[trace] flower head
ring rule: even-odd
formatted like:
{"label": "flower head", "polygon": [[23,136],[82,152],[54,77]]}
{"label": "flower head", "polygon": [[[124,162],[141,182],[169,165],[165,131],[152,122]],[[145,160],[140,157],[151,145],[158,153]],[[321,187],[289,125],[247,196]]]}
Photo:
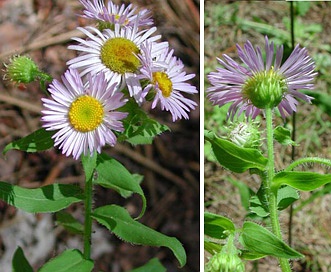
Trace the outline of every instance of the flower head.
{"label": "flower head", "polygon": [[104,26],[101,28],[111,28],[113,25],[118,24],[122,26],[134,26],[135,22],[140,27],[153,25],[153,21],[150,13],[148,10],[144,9],[138,12],[136,7],[131,4],[126,7],[123,3],[121,6],[115,5],[112,1],[108,1],[107,5],[101,0],[93,0],[93,2],[90,0],[80,0],[81,3],[85,8],[83,17],[98,20],[100,26]]}
{"label": "flower head", "polygon": [[230,141],[241,147],[246,148],[258,148],[261,144],[261,138],[260,131],[258,128],[258,124],[251,120],[248,120],[244,122],[239,122],[231,123],[229,127],[227,128],[228,132],[227,137]]}
{"label": "flower head", "polygon": [[[112,83],[116,83],[120,89],[127,86],[131,96],[135,97],[138,103],[142,102],[141,95],[136,87],[136,81],[132,79],[139,71],[141,64],[137,56],[141,51],[140,46],[145,41],[153,42],[159,39],[160,35],[150,37],[156,30],[155,26],[146,31],[138,31],[137,25],[132,28],[121,28],[116,24],[114,30],[106,29],[102,32],[95,28],[91,27],[83,28],[79,28],[82,32],[88,36],[89,40],[84,40],[80,38],[72,38],[80,43],[79,45],[72,45],[68,48],[82,52],[79,56],[67,62],[70,68],[79,69],[81,77],[87,74],[96,74],[100,72],[104,72],[106,77]],[[151,55],[163,48],[169,45],[165,43],[156,44],[152,49]]]}
{"label": "flower head", "polygon": [[207,272],[218,272],[222,271],[227,272],[235,271],[238,272],[244,272],[245,270],[245,265],[239,256],[238,257],[239,250],[237,250],[234,244],[233,239],[234,239],[233,234],[230,234],[228,240],[224,246],[223,246],[221,251],[214,254],[210,259],[206,265],[205,270]]}
{"label": "flower head", "polygon": [[243,49],[237,44],[238,55],[244,65],[239,64],[227,55],[223,55],[224,60],[218,59],[223,68],[218,68],[217,72],[213,72],[208,75],[208,79],[212,85],[207,91],[208,98],[215,104],[222,106],[227,103],[233,102],[229,110],[228,116],[233,118],[236,113],[240,114],[245,111],[246,116],[252,116],[254,119],[261,111],[261,109],[277,107],[283,119],[294,112],[298,103],[297,98],[310,103],[313,98],[299,92],[300,89],[312,89],[314,76],[317,74],[314,71],[315,66],[313,61],[309,56],[306,48],[301,48],[297,45],[287,60],[282,65],[283,50],[283,46],[278,46],[276,50],[276,54],[274,59],[274,46],[272,41],[269,45],[268,37],[265,37],[265,41],[266,61],[263,60],[261,49],[258,47],[254,48],[248,40],[245,44]]}
{"label": "flower head", "polygon": [[126,103],[123,99],[123,94],[119,92],[114,92],[115,85],[110,85],[105,78],[103,72],[93,76],[90,74],[85,85],[76,69],[68,69],[62,77],[62,84],[59,80],[54,80],[48,89],[53,99],[42,98],[44,108],[41,120],[46,130],[57,131],[53,136],[54,141],[54,145],[59,147],[66,156],[72,155],[77,160],[81,154],[87,155],[89,151],[92,155],[93,151],[101,152],[101,147],[107,144],[114,146],[116,143],[116,137],[112,130],[122,132],[124,129],[121,120],[127,116],[127,113],[114,111]]}
{"label": "flower head", "polygon": [[38,67],[32,59],[26,56],[22,56],[16,55],[18,56],[13,56],[10,60],[8,64],[5,64],[6,69],[5,74],[5,78],[17,83],[28,83],[32,82],[37,79],[37,78],[41,73],[41,72]]}
{"label": "flower head", "polygon": [[188,113],[198,105],[193,101],[185,97],[184,97],[182,93],[193,94],[198,92],[195,86],[191,85],[185,81],[192,79],[195,75],[193,74],[187,74],[183,71],[184,67],[183,63],[173,55],[173,50],[166,49],[155,58],[149,55],[151,51],[149,48],[152,44],[145,43],[142,47],[143,55],[142,53],[139,57],[142,63],[140,79],[147,81],[147,85],[144,87],[143,94],[146,95],[150,91],[154,93],[154,96],[152,104],[152,108],[155,108],[157,104],[160,104],[162,110],[171,111],[173,121],[183,118],[188,119]]}

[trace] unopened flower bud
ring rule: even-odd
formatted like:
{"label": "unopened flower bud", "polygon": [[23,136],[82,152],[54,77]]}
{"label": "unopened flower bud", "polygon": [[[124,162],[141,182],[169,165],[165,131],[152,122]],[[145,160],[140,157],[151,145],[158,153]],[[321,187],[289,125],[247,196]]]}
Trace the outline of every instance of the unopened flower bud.
{"label": "unopened flower bud", "polygon": [[9,78],[8,79],[17,83],[29,83],[35,80],[40,73],[39,69],[32,59],[26,56],[15,56],[11,58],[9,63],[5,64],[6,68],[6,73],[5,78]]}
{"label": "unopened flower bud", "polygon": [[258,148],[260,145],[260,132],[258,128],[257,124],[252,121],[248,121],[246,122],[240,122],[236,124],[234,124],[229,128],[228,137],[230,141],[241,147],[248,148]]}
{"label": "unopened flower bud", "polygon": [[238,255],[238,251],[234,244],[234,236],[230,234],[227,242],[223,247],[221,251],[212,256],[209,261],[206,265],[205,270],[207,272],[244,272],[245,270],[245,266],[243,262]]}

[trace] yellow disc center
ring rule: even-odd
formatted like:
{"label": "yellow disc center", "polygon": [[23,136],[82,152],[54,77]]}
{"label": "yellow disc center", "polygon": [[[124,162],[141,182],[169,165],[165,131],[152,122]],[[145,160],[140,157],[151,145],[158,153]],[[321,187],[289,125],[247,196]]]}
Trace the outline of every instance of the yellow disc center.
{"label": "yellow disc center", "polygon": [[172,82],[169,78],[167,74],[163,72],[154,72],[153,75],[153,83],[155,84],[157,83],[160,90],[162,91],[162,95],[167,98],[168,97],[171,95],[172,89]]}
{"label": "yellow disc center", "polygon": [[104,115],[104,110],[102,104],[98,100],[93,97],[86,95],[77,98],[71,105],[69,111],[69,123],[73,126],[75,130],[82,132],[87,132],[95,130],[98,126],[102,123]]}
{"label": "yellow disc center", "polygon": [[134,42],[125,38],[111,38],[105,42],[101,49],[101,60],[104,65],[111,70],[120,74],[124,74],[130,72],[136,72],[140,64],[139,60],[136,56],[141,52]]}

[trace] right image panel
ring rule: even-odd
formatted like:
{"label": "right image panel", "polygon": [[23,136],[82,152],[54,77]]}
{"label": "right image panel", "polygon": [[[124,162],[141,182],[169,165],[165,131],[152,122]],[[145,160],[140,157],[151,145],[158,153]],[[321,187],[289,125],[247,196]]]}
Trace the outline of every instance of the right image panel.
{"label": "right image panel", "polygon": [[204,272],[227,271],[266,271],[270,272],[277,271],[330,271],[331,265],[331,104],[331,2],[323,1],[204,1],[204,69],[205,73],[204,94]]}

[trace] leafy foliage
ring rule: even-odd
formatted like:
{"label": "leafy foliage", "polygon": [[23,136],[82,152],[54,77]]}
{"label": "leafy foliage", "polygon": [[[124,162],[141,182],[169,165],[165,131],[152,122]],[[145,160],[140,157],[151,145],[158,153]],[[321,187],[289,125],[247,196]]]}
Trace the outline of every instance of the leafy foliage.
{"label": "leafy foliage", "polygon": [[129,197],[132,193],[136,193],[140,195],[142,199],[143,205],[140,217],[144,214],[146,207],[146,199],[142,189],[136,177],[131,174],[124,166],[114,159],[105,154],[98,154],[95,168],[97,175],[93,183],[103,186],[103,187],[112,189],[118,192],[124,197]]}
{"label": "leafy foliage", "polygon": [[5,154],[10,150],[14,149],[27,152],[37,152],[46,150],[51,148],[54,146],[54,142],[51,137],[54,135],[54,131],[47,131],[43,128],[42,128],[38,130],[25,137],[18,140],[10,143],[4,148],[3,153],[4,154]]}
{"label": "leafy foliage", "polygon": [[303,257],[303,255],[291,248],[278,238],[271,232],[263,227],[255,223],[251,222],[244,222],[243,228],[241,236],[241,240],[246,249],[249,249],[250,251],[266,255],[269,255],[281,258],[291,259],[295,258],[299,258]]}
{"label": "leafy foliage", "polygon": [[248,148],[243,148],[238,146],[231,142],[217,137],[213,133],[207,132],[205,134],[205,139],[211,143],[213,151],[219,163],[226,168],[234,172],[238,173],[242,173],[249,169],[256,168],[260,170],[264,170],[268,161],[265,157],[262,156],[260,152],[256,149]]}
{"label": "leafy foliage", "polygon": [[118,137],[118,141],[127,141],[133,145],[144,144],[151,144],[155,136],[159,135],[164,132],[170,129],[165,125],[161,124],[155,120],[149,117],[145,111],[143,111],[135,101],[131,100],[122,107],[122,111],[130,113],[123,123],[125,129],[124,133],[120,134]]}
{"label": "leafy foliage", "polygon": [[288,171],[283,171],[276,174],[273,180],[272,187],[275,191],[278,187],[285,184],[302,191],[309,191],[314,190],[320,187],[321,186],[331,182],[331,174],[322,174],[311,172],[300,172],[294,171],[286,172]]}
{"label": "leafy foliage", "polygon": [[233,222],[229,219],[220,215],[214,214],[209,212],[205,212],[204,215],[204,229],[205,235],[207,235],[213,238],[222,239],[226,238],[229,234],[235,231],[235,226]]}
{"label": "leafy foliage", "polygon": [[21,247],[18,247],[15,252],[12,261],[12,272],[33,272],[33,269],[26,258],[23,251]]}
{"label": "leafy foliage", "polygon": [[0,199],[1,199],[9,204],[25,211],[34,213],[55,212],[63,209],[69,206],[74,203],[82,201],[84,197],[81,190],[78,186],[67,184],[53,184],[38,188],[32,189],[25,188],[18,186],[12,185],[8,183],[4,182],[0,182]]}
{"label": "leafy foliage", "polygon": [[91,272],[94,266],[93,261],[84,259],[82,254],[79,250],[73,249],[75,250],[67,250],[63,252],[58,256],[52,259],[41,267],[38,271],[39,272]]}
{"label": "leafy foliage", "polygon": [[146,226],[131,218],[128,212],[123,208],[119,206],[115,205],[110,205],[96,208],[92,215],[93,218],[106,227],[116,235],[124,241],[139,245],[157,246],[158,247],[163,246],[167,247],[172,250],[174,254],[179,262],[181,267],[185,266],[186,260],[186,256],[184,248],[181,244],[177,239],[173,237],[169,237],[150,228]]}

